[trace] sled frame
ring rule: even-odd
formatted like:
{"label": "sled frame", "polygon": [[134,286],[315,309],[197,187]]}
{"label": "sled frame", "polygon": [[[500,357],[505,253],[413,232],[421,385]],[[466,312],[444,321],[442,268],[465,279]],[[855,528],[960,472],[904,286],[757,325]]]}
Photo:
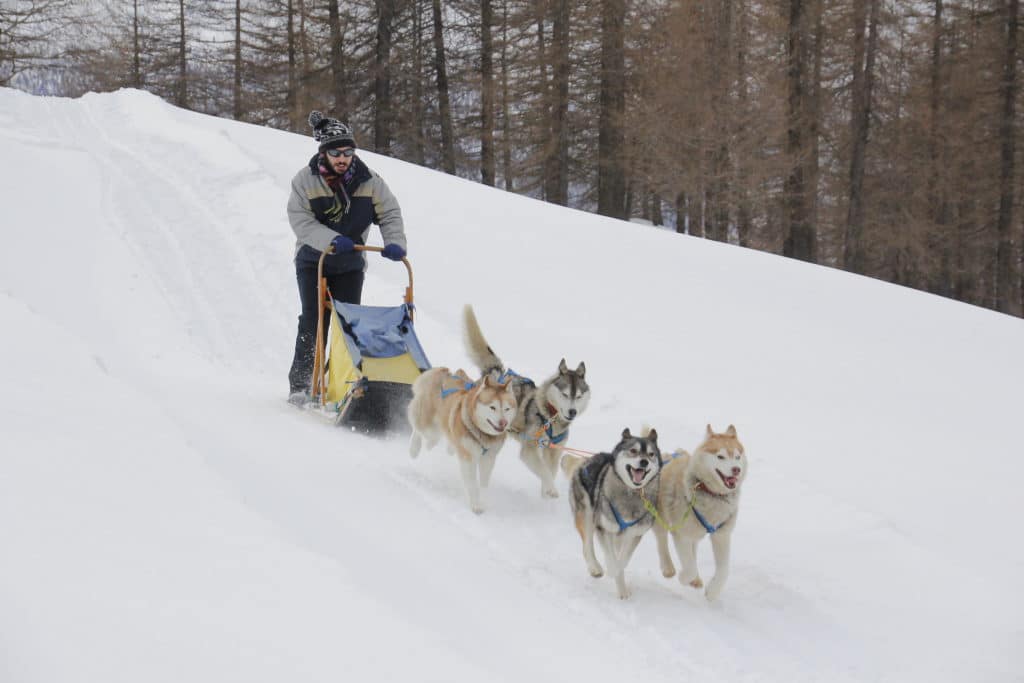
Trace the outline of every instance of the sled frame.
{"label": "sled frame", "polygon": [[[325,321],[329,322],[329,315],[333,308],[333,300],[323,274],[324,260],[326,256],[335,252],[333,244],[323,251],[318,262],[317,278],[318,284],[318,299],[320,303],[318,310],[311,397],[321,408],[325,408],[326,344],[326,336]],[[412,266],[406,256],[401,259],[407,271],[408,281],[405,291],[404,302],[409,305],[410,320],[414,314],[413,301],[413,293],[414,283]],[[355,245],[353,250],[365,252],[383,252],[383,247]]]}

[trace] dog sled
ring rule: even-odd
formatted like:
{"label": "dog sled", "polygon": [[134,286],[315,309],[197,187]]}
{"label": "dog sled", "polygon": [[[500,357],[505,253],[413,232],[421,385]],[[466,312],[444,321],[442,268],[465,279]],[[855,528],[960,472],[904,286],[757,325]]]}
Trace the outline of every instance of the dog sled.
{"label": "dog sled", "polygon": [[[397,306],[371,306],[350,304],[334,300],[329,291],[323,273],[324,253],[318,264],[318,296],[321,303],[319,307],[312,388],[312,398],[315,408],[324,416],[333,420],[334,424],[367,434],[379,434],[407,429],[406,409],[412,397],[412,382],[423,372],[431,367],[414,330],[413,275],[408,259],[401,259],[409,275],[403,303]],[[382,248],[356,245],[356,251],[381,252]]]}

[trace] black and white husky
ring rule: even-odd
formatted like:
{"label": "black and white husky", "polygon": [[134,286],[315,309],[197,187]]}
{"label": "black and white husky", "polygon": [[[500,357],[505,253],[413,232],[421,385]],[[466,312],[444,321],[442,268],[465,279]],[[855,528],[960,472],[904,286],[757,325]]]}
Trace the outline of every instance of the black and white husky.
{"label": "black and white husky", "polygon": [[595,555],[594,544],[595,535],[601,545],[608,573],[615,578],[619,597],[625,600],[630,594],[624,580],[624,571],[644,533],[651,529],[654,521],[652,500],[657,500],[661,466],[661,456],[657,443],[657,432],[652,429],[644,436],[632,436],[628,428],[622,432],[620,441],[610,453],[600,453],[588,459],[567,454],[562,461],[562,468],[571,480],[570,499],[575,525],[583,543],[583,555],[591,576],[600,578],[605,572]]}
{"label": "black and white husky", "polygon": [[491,374],[501,383],[511,382],[516,395],[518,410],[510,430],[521,443],[520,457],[530,470],[540,478],[542,496],[558,497],[555,482],[561,450],[557,447],[567,445],[570,425],[586,408],[590,398],[590,390],[585,378],[585,365],[582,361],[574,371],[569,369],[564,358],[560,361],[557,372],[539,385],[509,370],[488,344],[481,331],[472,307],[466,304],[463,312],[464,340],[470,358],[479,368],[482,375]]}

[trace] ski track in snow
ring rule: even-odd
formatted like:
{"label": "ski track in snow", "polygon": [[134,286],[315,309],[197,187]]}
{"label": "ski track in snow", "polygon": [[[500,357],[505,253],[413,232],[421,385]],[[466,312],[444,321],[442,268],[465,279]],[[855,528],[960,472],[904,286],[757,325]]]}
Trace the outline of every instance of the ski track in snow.
{"label": "ski track in snow", "polygon": [[[238,176],[227,176],[222,186],[205,188],[210,196],[201,199],[191,186],[191,180],[174,171],[188,166],[189,154],[179,145],[161,144],[158,137],[148,137],[133,148],[119,142],[107,133],[107,127],[98,123],[95,108],[106,102],[95,98],[83,108],[92,132],[87,138],[95,143],[91,150],[107,172],[103,177],[120,176],[122,186],[138,186],[146,192],[146,212],[140,213],[135,203],[120,200],[112,190],[106,198],[111,205],[106,215],[117,218],[123,236],[163,292],[167,303],[178,308],[179,316],[186,321],[191,336],[201,343],[208,340],[214,342],[209,350],[217,362],[231,364],[233,358],[231,326],[237,331],[245,328],[244,320],[223,321],[222,316],[244,308],[244,300],[266,301],[266,294],[248,264],[238,233],[233,240],[223,215],[211,212],[206,205],[223,200],[223,190],[229,186],[237,186]],[[236,289],[223,290],[223,281],[235,284]],[[175,292],[187,292],[189,297],[175,296]],[[233,298],[239,301],[238,307],[228,303]]]}

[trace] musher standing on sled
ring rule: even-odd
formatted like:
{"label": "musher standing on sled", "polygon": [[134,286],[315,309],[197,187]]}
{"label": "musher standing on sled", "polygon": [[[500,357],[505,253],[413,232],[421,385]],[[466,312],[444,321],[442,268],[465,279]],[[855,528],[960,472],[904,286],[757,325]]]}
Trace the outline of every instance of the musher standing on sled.
{"label": "musher standing on sled", "polygon": [[287,209],[289,220],[297,239],[294,261],[301,305],[294,356],[289,375],[290,389],[289,402],[300,407],[310,400],[318,312],[317,267],[322,252],[333,245],[335,252],[324,259],[323,273],[333,298],[345,303],[360,304],[366,262],[363,253],[354,251],[354,245],[364,245],[371,223],[378,223],[384,242],[383,257],[398,261],[406,255],[406,240],[400,206],[384,180],[370,170],[355,154],[356,145],[353,133],[348,125],[315,111],[308,116],[315,140],[319,143],[318,153],[293,177]]}

